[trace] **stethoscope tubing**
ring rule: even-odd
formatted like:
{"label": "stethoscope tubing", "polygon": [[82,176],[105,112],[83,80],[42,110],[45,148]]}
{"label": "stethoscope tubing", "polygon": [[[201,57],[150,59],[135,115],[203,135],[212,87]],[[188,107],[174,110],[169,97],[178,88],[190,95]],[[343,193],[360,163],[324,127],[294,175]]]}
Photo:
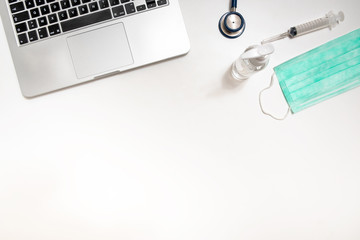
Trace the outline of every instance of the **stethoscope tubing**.
{"label": "stethoscope tubing", "polygon": [[232,0],[232,4],[231,6],[232,10],[234,7],[236,10],[237,6],[237,0]]}

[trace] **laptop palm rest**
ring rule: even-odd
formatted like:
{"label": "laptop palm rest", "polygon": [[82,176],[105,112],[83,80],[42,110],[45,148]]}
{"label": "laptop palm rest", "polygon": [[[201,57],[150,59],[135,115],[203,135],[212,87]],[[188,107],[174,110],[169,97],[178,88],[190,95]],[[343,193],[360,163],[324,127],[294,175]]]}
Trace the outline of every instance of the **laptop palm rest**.
{"label": "laptop palm rest", "polygon": [[133,64],[133,59],[123,23],[119,23],[105,27],[104,27],[67,38],[67,42],[76,74],[79,79],[87,77],[94,77],[116,71],[125,66]]}

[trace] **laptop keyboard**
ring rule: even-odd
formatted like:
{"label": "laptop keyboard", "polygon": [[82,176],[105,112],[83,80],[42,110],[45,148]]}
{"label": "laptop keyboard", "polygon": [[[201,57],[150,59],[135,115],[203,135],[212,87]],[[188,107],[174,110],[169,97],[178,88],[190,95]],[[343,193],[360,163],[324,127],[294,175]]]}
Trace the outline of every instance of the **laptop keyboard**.
{"label": "laptop keyboard", "polygon": [[9,2],[9,7],[12,17],[15,31],[17,35],[19,45],[23,45],[52,37],[73,30],[98,23],[109,20],[123,17],[168,5],[168,0],[79,0],[4,0]]}

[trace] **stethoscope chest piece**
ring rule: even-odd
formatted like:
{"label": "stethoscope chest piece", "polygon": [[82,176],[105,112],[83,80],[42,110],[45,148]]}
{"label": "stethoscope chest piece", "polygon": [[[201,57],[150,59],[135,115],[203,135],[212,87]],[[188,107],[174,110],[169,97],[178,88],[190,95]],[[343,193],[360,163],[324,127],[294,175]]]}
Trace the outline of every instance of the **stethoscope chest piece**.
{"label": "stethoscope chest piece", "polygon": [[245,21],[243,17],[240,13],[233,11],[231,12],[226,13],[220,18],[219,23],[219,29],[223,36],[227,37],[228,38],[236,38],[242,35],[245,29]]}
{"label": "stethoscope chest piece", "polygon": [[240,36],[241,36],[245,29],[245,21],[242,15],[236,11],[237,5],[237,0],[232,0],[231,11],[226,13],[220,18],[219,23],[219,29],[222,35],[228,38],[236,38]]}

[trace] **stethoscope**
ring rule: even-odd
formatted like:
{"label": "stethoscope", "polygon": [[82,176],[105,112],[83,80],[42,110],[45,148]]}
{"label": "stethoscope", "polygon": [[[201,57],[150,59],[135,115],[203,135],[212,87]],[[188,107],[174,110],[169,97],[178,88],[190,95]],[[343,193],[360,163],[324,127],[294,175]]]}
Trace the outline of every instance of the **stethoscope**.
{"label": "stethoscope", "polygon": [[225,13],[220,19],[219,22],[219,29],[223,36],[227,37],[228,38],[236,38],[240,36],[241,36],[245,29],[245,21],[243,17],[240,13],[236,12],[237,4],[237,0],[232,0],[232,3],[231,7],[230,12]]}

